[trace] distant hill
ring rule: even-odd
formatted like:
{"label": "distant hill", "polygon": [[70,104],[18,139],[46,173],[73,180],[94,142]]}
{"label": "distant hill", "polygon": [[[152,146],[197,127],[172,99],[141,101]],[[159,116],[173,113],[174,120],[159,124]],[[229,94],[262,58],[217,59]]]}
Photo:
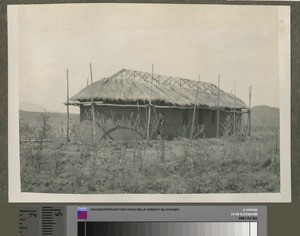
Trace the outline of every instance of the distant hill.
{"label": "distant hill", "polygon": [[21,102],[19,108],[19,110],[23,111],[38,112],[44,112],[45,108],[35,103],[27,102]]}
{"label": "distant hill", "polygon": [[[24,111],[20,110],[19,113],[19,117],[20,131],[21,131],[20,135],[25,137],[25,138],[31,135],[30,131],[31,131],[40,126],[41,126],[42,114],[44,114],[49,117],[49,123],[51,126],[51,131],[53,135],[54,136],[58,137],[65,136],[67,123],[67,113],[63,113],[45,112],[46,113],[40,112]],[[71,113],[70,116],[70,125],[71,127],[77,124],[79,124],[79,120],[80,118],[79,114],[75,114]]]}
{"label": "distant hill", "polygon": [[255,117],[251,117],[253,118],[251,119],[252,123],[252,126],[261,126],[260,122],[256,119],[254,118],[257,117],[265,126],[275,128],[279,128],[279,108],[266,106],[264,105],[260,105],[262,106],[254,106],[252,109],[252,113]]}
{"label": "distant hill", "polygon": [[[26,111],[20,110],[19,113],[20,117],[20,121],[22,120],[28,122],[35,120],[41,117],[41,115],[45,112],[38,112]],[[47,114],[50,118],[51,119],[57,121],[57,120],[62,121],[66,121],[67,119],[67,113],[49,112],[46,111],[45,114]],[[74,121],[79,121],[79,114],[70,113],[70,121],[76,120]]]}

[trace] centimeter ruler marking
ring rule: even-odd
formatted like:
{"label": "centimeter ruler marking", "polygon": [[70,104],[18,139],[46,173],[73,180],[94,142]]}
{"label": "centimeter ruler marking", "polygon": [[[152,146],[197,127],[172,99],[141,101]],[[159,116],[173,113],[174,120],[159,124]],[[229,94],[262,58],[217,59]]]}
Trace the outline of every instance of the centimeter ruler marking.
{"label": "centimeter ruler marking", "polygon": [[62,205],[53,205],[49,206],[39,205],[30,205],[26,206],[21,206],[19,210],[19,235],[22,236],[65,236],[65,225],[66,215],[65,217],[66,209],[65,211],[66,206]]}
{"label": "centimeter ruler marking", "polygon": [[38,207],[33,207],[20,207],[19,212],[19,235],[22,236],[40,235],[40,229],[39,225],[40,221],[40,208]]}

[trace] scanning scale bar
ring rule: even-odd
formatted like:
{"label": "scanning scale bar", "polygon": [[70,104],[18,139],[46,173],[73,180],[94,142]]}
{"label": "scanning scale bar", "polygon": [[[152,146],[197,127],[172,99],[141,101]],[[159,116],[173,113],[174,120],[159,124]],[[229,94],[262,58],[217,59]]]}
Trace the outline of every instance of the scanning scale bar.
{"label": "scanning scale bar", "polygon": [[139,205],[127,205],[122,204],[110,205],[89,205],[83,206],[59,204],[27,204],[23,204],[19,210],[19,236],[26,236],[109,236],[216,236],[267,236],[267,206],[241,205],[163,205],[164,204],[156,205],[149,204]]}
{"label": "scanning scale bar", "polygon": [[78,232],[77,236],[149,236],[257,236],[257,222],[78,222]]}
{"label": "scanning scale bar", "polygon": [[67,227],[67,236],[75,235],[80,236],[138,236],[267,236],[267,219],[266,206],[249,206],[195,205],[184,206],[178,205],[136,205],[118,206],[114,205],[98,206],[88,205],[90,206],[68,206],[67,211],[68,224]]}

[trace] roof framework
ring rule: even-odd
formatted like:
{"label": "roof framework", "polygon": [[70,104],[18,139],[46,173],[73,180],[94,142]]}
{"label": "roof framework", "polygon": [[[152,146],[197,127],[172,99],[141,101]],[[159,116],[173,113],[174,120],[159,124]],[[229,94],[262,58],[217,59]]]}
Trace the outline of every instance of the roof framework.
{"label": "roof framework", "polygon": [[153,74],[153,78],[152,79],[152,74],[150,73],[139,71],[122,69],[122,70],[113,75],[112,77],[123,79],[139,79],[149,83],[153,82],[162,85],[176,87],[186,87],[192,89],[200,89],[207,93],[218,93],[218,87],[213,84],[200,81],[196,81],[182,78],[178,77],[167,76],[163,75]]}
{"label": "roof framework", "polygon": [[[230,100],[225,98],[229,95],[234,99],[234,95],[226,93],[220,89],[215,85],[214,84],[201,81],[191,80],[178,77],[169,76],[149,73],[140,71],[124,69],[124,68],[118,72],[112,76],[112,78],[125,79],[134,79],[141,80],[147,83],[155,83],[159,85],[175,87],[185,87],[191,89],[198,90],[196,89],[201,90],[205,93],[207,94],[218,95],[218,92],[220,93],[219,95],[226,99],[228,101],[226,102],[231,102]],[[226,94],[227,96],[224,95]]]}

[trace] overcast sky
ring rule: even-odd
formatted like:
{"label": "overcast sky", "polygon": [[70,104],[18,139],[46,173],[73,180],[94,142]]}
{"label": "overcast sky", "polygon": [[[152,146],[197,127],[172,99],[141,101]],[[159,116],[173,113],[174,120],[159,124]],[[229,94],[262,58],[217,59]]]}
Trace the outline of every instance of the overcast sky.
{"label": "overcast sky", "polygon": [[[69,68],[70,88],[71,97],[85,86],[89,77],[89,62],[93,65],[94,81],[110,76],[123,68],[151,72],[151,64],[154,63],[154,72],[158,74],[177,76],[190,79],[198,79],[198,74],[202,74],[200,80],[217,84],[218,73],[221,75],[221,89],[227,92],[231,92],[236,80],[237,95],[248,105],[248,86],[253,85],[252,105],[261,105],[279,107],[278,37],[278,7],[256,6],[161,5],[113,4],[62,4],[60,5],[32,5],[18,6],[19,74],[20,102],[34,102],[44,107],[49,111],[56,111],[65,112],[67,108],[63,104],[66,100],[66,69]],[[72,112],[79,111],[76,107]]]}

